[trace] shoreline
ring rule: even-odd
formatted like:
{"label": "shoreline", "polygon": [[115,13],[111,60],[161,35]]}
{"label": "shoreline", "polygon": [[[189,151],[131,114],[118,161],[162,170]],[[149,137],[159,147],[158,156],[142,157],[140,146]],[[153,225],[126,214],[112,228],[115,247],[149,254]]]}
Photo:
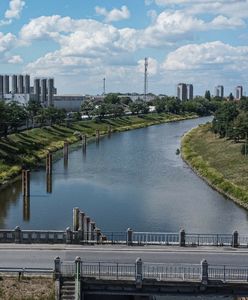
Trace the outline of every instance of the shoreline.
{"label": "shoreline", "polygon": [[[209,185],[213,189],[228,199],[231,200],[244,209],[248,211],[248,200],[247,202],[234,195],[236,191],[237,192],[241,193],[245,198],[248,194],[242,187],[235,184],[230,181],[231,180],[226,179],[222,173],[213,167],[209,165],[209,162],[203,159],[200,153],[195,152],[194,149],[190,148],[189,143],[190,138],[195,134],[193,133],[203,126],[208,126],[205,124],[192,129],[185,134],[183,136],[181,140],[181,156],[184,162],[190,167],[192,171]],[[222,185],[226,188],[221,187],[217,185]],[[214,174],[215,178],[210,176]],[[191,151],[191,154],[186,152]],[[231,192],[226,191],[229,189]],[[198,160],[198,163],[195,161]],[[216,181],[217,183],[213,182]]]}
{"label": "shoreline", "polygon": [[[185,120],[198,118],[198,115],[183,115],[161,114],[152,114],[152,116],[160,117],[163,119],[153,119],[147,120],[143,117],[139,117],[141,122],[139,123],[132,123],[128,125],[121,125],[112,127],[112,133],[119,132],[123,132],[131,130],[139,129],[151,126],[163,124],[172,122],[176,122]],[[28,167],[32,170],[38,170],[44,166],[43,160],[44,160],[46,155],[49,151],[54,154],[62,150],[64,141],[66,141],[71,145],[75,145],[80,142],[80,137],[75,135],[71,134],[67,138],[61,139],[56,141],[55,143],[51,141],[51,142],[38,149],[39,153],[38,157],[36,157],[36,161],[32,162]],[[9,178],[0,180],[0,190],[4,189],[20,179],[21,173],[21,166],[17,165],[11,166],[10,164],[9,169],[16,168],[16,170]],[[98,122],[91,123],[96,127],[110,125],[111,121],[116,121],[116,119],[108,119]],[[80,131],[79,134],[86,134],[87,138],[87,142],[92,141],[96,139],[95,132],[89,134],[85,131]],[[107,136],[108,132],[106,127],[103,131],[101,127],[100,132],[100,137]],[[79,121],[72,124],[74,125],[83,124],[84,127],[87,121]],[[40,129],[44,131],[48,129],[53,127],[45,127]],[[60,126],[61,129],[69,129],[65,126]],[[28,133],[33,129],[22,132],[23,133]],[[129,120],[131,118],[129,117],[123,119]],[[32,158],[31,154],[28,158]],[[133,116],[133,120],[136,116]]]}

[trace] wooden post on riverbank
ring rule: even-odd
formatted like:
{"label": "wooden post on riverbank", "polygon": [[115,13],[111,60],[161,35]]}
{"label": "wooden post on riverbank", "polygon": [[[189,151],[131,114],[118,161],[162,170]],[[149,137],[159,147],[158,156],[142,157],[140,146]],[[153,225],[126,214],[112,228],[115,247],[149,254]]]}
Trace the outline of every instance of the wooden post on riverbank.
{"label": "wooden post on riverbank", "polygon": [[28,196],[23,196],[23,220],[25,221],[29,221],[30,219],[30,197]]}
{"label": "wooden post on riverbank", "polygon": [[64,160],[67,161],[68,161],[69,147],[69,146],[68,142],[64,142]]}
{"label": "wooden post on riverbank", "polygon": [[87,136],[86,135],[82,135],[82,143],[83,151],[86,151],[87,141]]}
{"label": "wooden post on riverbank", "polygon": [[100,137],[100,132],[98,128],[96,131],[96,142],[99,143]]}
{"label": "wooden post on riverbank", "polygon": [[46,175],[46,179],[47,183],[46,181],[47,187],[47,193],[51,194],[52,192],[52,174],[48,174]]}
{"label": "wooden post on riverbank", "polygon": [[27,170],[23,169],[22,172],[22,193],[24,197],[29,197],[30,195],[30,170]]}
{"label": "wooden post on riverbank", "polygon": [[112,128],[110,124],[108,127],[108,137],[111,137],[112,132]]}
{"label": "wooden post on riverbank", "polygon": [[46,157],[46,173],[47,175],[51,175],[52,173],[52,154],[49,152]]}

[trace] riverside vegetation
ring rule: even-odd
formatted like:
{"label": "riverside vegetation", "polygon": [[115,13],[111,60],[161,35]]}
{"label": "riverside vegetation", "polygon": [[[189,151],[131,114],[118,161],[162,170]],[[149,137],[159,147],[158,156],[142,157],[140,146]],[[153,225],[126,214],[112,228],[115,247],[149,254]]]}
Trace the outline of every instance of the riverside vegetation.
{"label": "riverside vegetation", "polygon": [[[148,103],[141,100],[133,102],[129,99],[125,98],[121,98],[116,94],[110,94],[105,97],[103,102],[97,104],[89,101],[84,102],[81,109],[83,114],[88,115],[88,120],[81,121],[81,113],[72,114],[69,119],[64,111],[51,107],[47,108],[43,108],[34,101],[30,101],[27,106],[23,106],[15,102],[6,103],[0,100],[0,113],[1,121],[0,132],[1,136],[0,143],[0,186],[19,175],[23,167],[33,168],[42,165],[45,157],[48,151],[54,152],[62,148],[65,140],[71,144],[77,142],[83,133],[89,138],[94,137],[97,129],[99,130],[101,135],[107,134],[110,125],[113,132],[134,129],[161,123],[208,115],[214,112],[219,106],[219,102],[202,98],[198,98],[193,101],[182,102],[177,99],[168,97],[158,98]],[[19,128],[25,124],[31,124],[31,128],[34,124],[39,124],[39,128],[34,128],[24,131]],[[156,113],[149,113],[149,106],[153,105],[155,109]],[[133,115],[126,115],[128,111]]]}
{"label": "riverside vegetation", "polygon": [[192,130],[183,137],[182,144],[182,156],[190,166],[212,186],[216,189],[244,207],[248,210],[248,148],[247,144],[248,126],[248,98],[244,98],[237,102],[223,102],[221,106],[216,112],[212,124],[202,125]]}

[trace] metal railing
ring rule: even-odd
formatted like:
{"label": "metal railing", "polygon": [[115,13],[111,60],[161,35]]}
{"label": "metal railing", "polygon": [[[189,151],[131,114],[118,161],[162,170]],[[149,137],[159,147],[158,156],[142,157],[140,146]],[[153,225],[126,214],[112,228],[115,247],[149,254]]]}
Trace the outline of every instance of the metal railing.
{"label": "metal railing", "polygon": [[24,275],[27,274],[32,275],[36,274],[43,275],[52,275],[54,271],[52,268],[23,268],[5,267],[0,267],[0,274],[10,274],[16,273],[20,275]]}
{"label": "metal railing", "polygon": [[179,234],[177,233],[169,233],[149,232],[133,232],[133,242],[134,244],[143,245],[178,245],[179,243]]}
{"label": "metal railing", "polygon": [[186,245],[193,246],[205,246],[203,245],[210,246],[231,246],[233,237],[231,234],[186,234]]}
{"label": "metal railing", "polygon": [[155,279],[160,281],[172,279],[173,280],[200,280],[201,272],[201,267],[200,265],[192,264],[158,264],[144,263],[143,268],[143,278],[151,279]]}
{"label": "metal railing", "polygon": [[242,282],[248,282],[248,267],[246,267],[238,266],[240,267],[221,265],[209,265],[208,268],[208,275],[209,279],[216,280],[220,280],[224,282],[233,282],[237,281]]}

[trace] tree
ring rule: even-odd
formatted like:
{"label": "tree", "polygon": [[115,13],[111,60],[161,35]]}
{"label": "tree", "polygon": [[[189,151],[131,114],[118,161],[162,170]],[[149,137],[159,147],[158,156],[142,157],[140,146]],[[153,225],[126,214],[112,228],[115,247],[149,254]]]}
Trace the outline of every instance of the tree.
{"label": "tree", "polygon": [[120,97],[119,99],[118,94],[110,93],[112,94],[108,94],[104,99],[104,103],[115,104],[120,103]]}
{"label": "tree", "polygon": [[6,120],[8,121],[9,125],[9,129],[14,130],[15,133],[19,127],[23,125],[27,119],[27,115],[28,116],[24,106],[18,102],[14,101],[10,101],[6,106],[5,112],[6,114]]}
{"label": "tree", "polygon": [[234,99],[234,97],[232,93],[230,93],[229,97],[228,97],[230,101],[233,101]]}
{"label": "tree", "polygon": [[35,117],[38,115],[42,108],[41,103],[33,99],[30,99],[27,105],[26,106],[26,110],[29,118],[31,119],[32,125],[33,127],[34,123]]}
{"label": "tree", "polygon": [[205,95],[205,99],[211,100],[211,94],[209,90],[206,90]]}
{"label": "tree", "polygon": [[81,111],[84,113],[90,118],[90,116],[92,113],[94,109],[94,103],[93,105],[92,101],[89,101],[87,100],[83,102],[81,106]]}

